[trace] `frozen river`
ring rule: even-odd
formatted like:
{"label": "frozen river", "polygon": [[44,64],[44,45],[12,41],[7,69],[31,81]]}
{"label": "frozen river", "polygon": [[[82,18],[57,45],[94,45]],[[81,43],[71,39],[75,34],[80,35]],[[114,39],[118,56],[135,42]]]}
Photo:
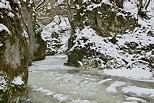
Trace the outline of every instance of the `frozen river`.
{"label": "frozen river", "polygon": [[100,71],[94,70],[84,70],[80,68],[72,67],[63,65],[66,59],[66,55],[60,55],[56,56],[48,56],[45,60],[34,62],[32,66],[29,67],[29,92],[28,99],[25,100],[20,103],[154,103],[154,83],[139,81],[135,81],[117,77],[113,77],[102,75],[104,74]]}

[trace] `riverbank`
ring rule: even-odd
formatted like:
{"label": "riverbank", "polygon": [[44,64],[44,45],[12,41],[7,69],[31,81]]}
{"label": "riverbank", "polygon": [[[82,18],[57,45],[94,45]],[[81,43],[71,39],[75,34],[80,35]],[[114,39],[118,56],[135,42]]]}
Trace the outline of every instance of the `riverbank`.
{"label": "riverbank", "polygon": [[103,75],[102,71],[96,70],[84,70],[80,68],[68,66],[64,66],[63,64],[65,61],[67,57],[64,55],[57,55],[55,56],[50,56],[46,57],[46,59],[42,61],[38,61],[34,62],[32,66],[29,67],[29,72],[30,70],[29,77],[29,98],[24,101],[20,102],[23,103],[76,103],[127,103],[129,102],[134,103],[153,103],[154,89],[154,83],[132,80],[119,77],[105,76]]}

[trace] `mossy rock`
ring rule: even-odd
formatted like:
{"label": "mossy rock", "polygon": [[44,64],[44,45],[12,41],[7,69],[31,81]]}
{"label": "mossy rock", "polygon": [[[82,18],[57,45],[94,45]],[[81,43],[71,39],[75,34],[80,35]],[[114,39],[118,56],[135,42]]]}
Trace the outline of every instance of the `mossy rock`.
{"label": "mossy rock", "polygon": [[[0,43],[4,44],[0,46],[0,72],[1,72],[0,76],[4,78],[6,82],[5,85],[5,90],[0,90],[0,103],[16,103],[16,102],[20,97],[24,96],[27,92],[28,71],[29,51],[29,46],[27,40],[27,38],[22,35],[24,31],[21,25],[22,24],[20,19],[18,15],[19,15],[19,11],[17,10],[21,9],[19,7],[16,11],[13,7],[11,11],[6,9],[0,9],[0,12],[2,16],[0,16],[0,23],[4,25],[9,29],[10,33],[3,31],[1,32],[0,30]],[[17,85],[12,83],[15,77],[19,76],[19,75],[21,76],[23,83],[24,84],[19,86]],[[12,17],[8,16],[8,13],[11,12],[15,15]]]}

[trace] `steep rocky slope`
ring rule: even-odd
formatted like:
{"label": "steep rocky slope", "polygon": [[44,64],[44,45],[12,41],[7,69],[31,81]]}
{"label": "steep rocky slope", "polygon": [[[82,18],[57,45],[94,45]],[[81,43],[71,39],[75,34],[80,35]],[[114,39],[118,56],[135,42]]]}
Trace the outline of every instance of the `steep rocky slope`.
{"label": "steep rocky slope", "polygon": [[28,91],[27,86],[28,76],[28,66],[32,61],[33,60],[37,60],[44,59],[45,57],[46,44],[45,43],[42,39],[40,34],[41,30],[38,28],[40,28],[37,24],[35,16],[33,11],[35,6],[33,2],[29,0],[18,0],[14,1],[10,0],[1,0],[0,3],[0,103],[14,103],[18,101],[20,97],[25,96],[25,93],[26,95]]}
{"label": "steep rocky slope", "polygon": [[154,11],[153,2],[152,0],[147,8],[142,8],[142,12],[138,6],[140,4],[139,0],[126,0],[122,2],[117,0],[116,3],[112,0],[74,0],[71,6],[78,9],[70,10],[70,16],[69,18],[71,26],[74,32],[68,42],[69,51],[68,54],[68,60],[67,65],[80,66],[87,68],[111,69],[137,69],[141,70],[143,69],[150,72],[152,71],[154,60],[153,62],[154,39],[153,35],[154,33],[153,19]]}

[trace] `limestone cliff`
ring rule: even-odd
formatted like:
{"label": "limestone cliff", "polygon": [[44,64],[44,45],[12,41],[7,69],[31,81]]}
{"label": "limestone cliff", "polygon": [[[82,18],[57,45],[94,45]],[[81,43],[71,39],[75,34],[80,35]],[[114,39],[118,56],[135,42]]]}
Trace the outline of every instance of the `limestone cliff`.
{"label": "limestone cliff", "polygon": [[30,62],[34,60],[34,61],[37,60],[41,60],[45,58],[46,44],[42,38],[41,37],[41,30],[38,24],[37,23],[35,10],[35,6],[34,2],[33,2],[29,0],[25,1],[27,2],[21,1],[21,15],[22,13],[24,27],[29,36],[30,44]]}
{"label": "limestone cliff", "polygon": [[19,6],[11,0],[5,1],[7,0],[2,0],[4,1],[0,1],[1,6],[0,11],[0,103],[13,103],[17,101],[19,99],[16,97],[20,97],[27,93],[27,89],[28,71],[29,50],[27,34],[24,31],[21,25],[20,15]]}

